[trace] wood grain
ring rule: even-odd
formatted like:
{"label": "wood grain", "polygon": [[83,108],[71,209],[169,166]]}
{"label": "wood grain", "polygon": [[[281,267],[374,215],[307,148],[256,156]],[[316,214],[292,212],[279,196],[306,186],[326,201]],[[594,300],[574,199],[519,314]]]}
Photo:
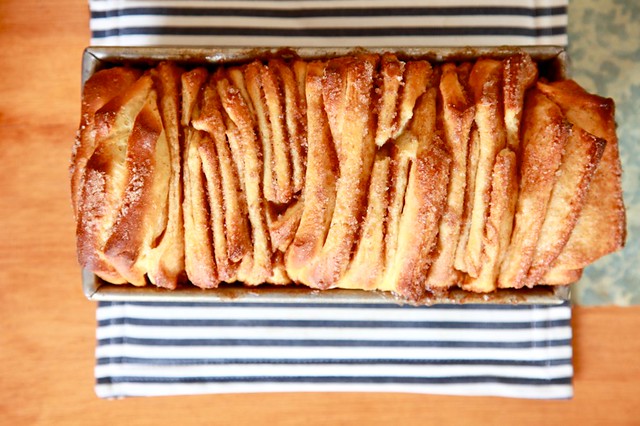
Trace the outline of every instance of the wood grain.
{"label": "wood grain", "polygon": [[276,394],[218,395],[160,398],[138,398],[116,401],[100,401],[94,394],[95,305],[85,300],[81,292],[80,276],[75,257],[74,231],[67,170],[71,146],[79,118],[80,92],[80,62],[82,50],[89,42],[87,0],[63,0],[55,2],[4,0],[0,3],[0,49],[2,60],[0,84],[0,192],[0,423],[13,425],[126,424],[149,424],[152,418],[160,424],[389,424],[556,424],[570,419],[570,424],[638,424],[640,417],[640,363],[636,362],[640,347],[640,308],[578,308],[574,309],[575,397],[572,401],[543,401],[394,394]]}

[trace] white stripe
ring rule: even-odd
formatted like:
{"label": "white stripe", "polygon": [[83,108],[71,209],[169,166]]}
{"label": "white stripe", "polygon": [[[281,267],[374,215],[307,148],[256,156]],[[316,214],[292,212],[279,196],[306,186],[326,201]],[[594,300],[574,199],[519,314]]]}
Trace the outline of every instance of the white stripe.
{"label": "white stripe", "polygon": [[120,344],[118,345],[104,345],[96,347],[96,356],[100,358],[107,357],[147,357],[201,359],[207,358],[218,359],[248,359],[255,358],[282,359],[286,358],[301,359],[327,358],[344,359],[432,359],[440,360],[447,359],[465,359],[524,360],[537,361],[551,359],[560,359],[571,358],[573,349],[569,346],[512,349],[508,348],[432,348],[410,347],[333,347],[322,346],[284,347],[267,346],[265,347],[247,346],[164,346],[160,348],[144,345]]}
{"label": "white stripe", "polygon": [[[271,9],[296,10],[307,9],[326,9],[333,8],[337,9],[352,8],[388,8],[425,7],[425,0],[380,0],[304,1],[291,0],[276,1],[141,1],[130,0],[125,2],[103,1],[89,0],[90,8],[94,11],[102,11],[143,7],[190,8],[220,8]],[[490,7],[494,6],[534,8],[557,7],[566,6],[566,0],[486,0],[480,4],[471,0],[430,0],[427,7],[479,7]]]}
{"label": "white stripe", "polygon": [[293,30],[297,29],[372,28],[381,28],[396,27],[409,28],[432,27],[436,28],[457,27],[497,27],[542,28],[567,25],[567,15],[534,17],[514,16],[408,16],[401,17],[391,16],[382,19],[378,17],[355,17],[285,18],[241,17],[212,16],[202,17],[140,15],[95,19],[91,20],[91,30],[108,30],[117,28],[150,27],[169,27],[174,26],[183,27],[238,28],[269,28]]}
{"label": "white stripe", "polygon": [[192,307],[176,306],[151,306],[126,304],[122,305],[103,306],[97,309],[97,320],[106,320],[126,317],[131,318],[153,319],[214,320],[234,319],[255,320],[294,320],[386,321],[479,322],[495,322],[499,323],[567,320],[571,319],[571,308],[567,306],[556,306],[531,309],[496,310],[470,309],[434,309],[426,308],[416,309],[399,307],[390,309],[362,308],[267,307],[197,306]]}
{"label": "white stripe", "polygon": [[326,364],[322,365],[294,364],[280,365],[250,364],[217,366],[213,365],[183,366],[158,366],[139,364],[108,364],[96,366],[95,373],[97,378],[111,377],[115,378],[131,376],[141,377],[184,378],[199,377],[259,377],[264,376],[287,377],[326,377],[330,376],[357,377],[375,376],[380,377],[431,377],[435,378],[473,376],[488,376],[539,379],[552,379],[570,377],[573,371],[571,365],[547,366],[540,367],[530,366],[461,365],[344,365]]}
{"label": "white stripe", "polygon": [[104,398],[109,398],[123,396],[159,396],[228,393],[283,392],[390,392],[449,395],[478,396],[495,396],[515,398],[546,399],[559,399],[570,398],[574,395],[572,385],[521,385],[497,383],[432,384],[333,384],[311,383],[227,383],[183,384],[179,383],[166,385],[135,383],[114,383],[97,385],[95,389],[98,396]]}
{"label": "white stripe", "polygon": [[239,339],[328,340],[415,341],[439,341],[450,342],[454,341],[509,342],[558,340],[571,338],[571,327],[558,327],[530,330],[439,329],[423,328],[350,328],[264,327],[255,326],[249,327],[157,327],[126,325],[114,325],[97,329],[97,338],[102,339],[122,337],[158,339]]}
{"label": "white stripe", "polygon": [[367,37],[333,37],[329,38],[317,37],[257,37],[235,36],[186,36],[164,35],[139,35],[117,36],[101,38],[93,38],[90,43],[95,46],[156,46],[160,45],[171,46],[235,46],[246,47],[249,43],[253,46],[258,47],[286,46],[305,47],[334,47],[375,46],[382,47],[389,46],[422,47],[453,46],[496,46],[511,45],[515,46],[538,45],[567,45],[567,34],[561,35],[536,37],[520,36],[417,36],[413,37],[401,36]]}

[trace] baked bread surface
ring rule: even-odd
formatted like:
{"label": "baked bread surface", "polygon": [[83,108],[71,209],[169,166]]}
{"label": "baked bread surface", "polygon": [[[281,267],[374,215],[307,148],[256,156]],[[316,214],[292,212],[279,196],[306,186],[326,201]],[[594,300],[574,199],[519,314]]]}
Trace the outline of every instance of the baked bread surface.
{"label": "baked bread surface", "polygon": [[410,301],[457,287],[484,294],[498,289],[567,284],[580,279],[583,267],[624,246],[625,214],[621,195],[620,168],[612,101],[588,93],[571,80],[552,82],[539,78],[537,64],[523,52],[501,59],[481,58],[473,62],[430,63],[423,60],[401,60],[394,54],[362,53],[324,60],[274,59],[230,66],[184,69],[167,61],[144,71],[120,66],[96,72],[84,86],[80,127],[72,155],[71,192],[76,221],[79,262],[108,282],[174,288],[183,282],[210,289],[224,282],[250,285],[295,283],[318,289],[339,288],[390,291]]}

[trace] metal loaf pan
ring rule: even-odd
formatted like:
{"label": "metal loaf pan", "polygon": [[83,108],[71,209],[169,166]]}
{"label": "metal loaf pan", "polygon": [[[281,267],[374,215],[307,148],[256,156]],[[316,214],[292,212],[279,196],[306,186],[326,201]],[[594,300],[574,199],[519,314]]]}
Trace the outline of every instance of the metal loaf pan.
{"label": "metal loaf pan", "polygon": [[[505,46],[501,47],[436,47],[412,48],[392,47],[370,48],[317,47],[294,48],[284,47],[262,48],[240,47],[88,47],[84,52],[82,62],[82,85],[98,70],[114,66],[129,65],[139,67],[152,67],[164,60],[174,61],[188,68],[202,65],[212,67],[224,64],[241,64],[255,59],[284,58],[323,59],[366,51],[376,53],[394,52],[400,59],[425,59],[432,63],[472,61],[481,57],[502,58],[518,52],[527,52],[538,64],[541,77],[551,81],[567,78],[568,59],[564,48],[556,46]],[[294,285],[281,287],[269,285],[249,287],[238,284],[223,285],[217,289],[203,290],[193,286],[182,286],[175,290],[160,289],[154,286],[138,287],[130,285],[115,285],[107,283],[89,271],[82,270],[83,292],[88,299],[96,301],[161,301],[231,303],[236,302],[309,304],[314,303],[374,304],[397,303],[408,303],[386,293],[336,289],[322,291]],[[454,289],[447,294],[430,296],[419,302],[424,305],[469,303],[492,304],[543,304],[547,305],[562,304],[570,299],[570,286],[540,286],[531,289],[501,290],[487,294],[477,294]]]}

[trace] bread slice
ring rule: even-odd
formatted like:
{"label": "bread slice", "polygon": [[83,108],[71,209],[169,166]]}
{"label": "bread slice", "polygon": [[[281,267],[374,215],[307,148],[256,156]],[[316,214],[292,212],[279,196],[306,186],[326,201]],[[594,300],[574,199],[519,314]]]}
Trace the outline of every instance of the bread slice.
{"label": "bread slice", "polygon": [[285,204],[289,202],[294,194],[291,152],[285,120],[285,102],[282,84],[275,70],[268,66],[263,66],[260,75],[265,105],[271,130],[271,139],[273,150],[273,161],[276,195],[276,203]]}
{"label": "bread slice", "polygon": [[147,276],[152,283],[160,287],[175,288],[179,282],[184,281],[184,227],[182,205],[183,196],[182,173],[182,154],[181,150],[183,137],[180,125],[180,111],[181,77],[183,70],[170,62],[161,62],[152,75],[159,93],[159,107],[168,148],[169,186],[166,201],[160,196],[160,204],[156,206],[160,213],[160,219],[165,225],[160,235],[152,244],[147,269]]}
{"label": "bread slice", "polygon": [[388,146],[384,146],[377,152],[371,175],[367,200],[367,210],[363,221],[359,240],[352,260],[345,274],[338,282],[337,287],[371,290],[378,289],[383,275],[385,263],[384,254],[385,254],[384,239],[385,222],[389,199],[387,191],[389,184],[390,159]]}
{"label": "bread slice", "polygon": [[503,119],[504,115],[504,109],[502,97],[503,85],[502,77],[503,71],[502,62],[490,59],[480,59],[474,65],[469,80],[469,84],[473,94],[476,106],[475,123],[478,129],[480,150],[476,165],[470,164],[475,170],[475,182],[468,234],[468,238],[464,254],[464,272],[473,277],[477,277],[481,267],[481,262],[485,224],[489,209],[491,177],[496,157],[501,150],[506,146],[506,133]]}
{"label": "bread slice", "polygon": [[300,87],[297,82],[296,75],[294,70],[301,74],[301,78],[306,78],[306,62],[302,61],[295,61],[292,67],[283,61],[278,59],[269,61],[269,69],[273,71],[277,77],[281,85],[283,94],[284,102],[282,113],[286,124],[286,133],[284,143],[289,145],[292,168],[292,178],[293,192],[299,194],[302,190],[304,186],[304,178],[306,163],[306,116],[304,96],[304,92],[301,93]]}
{"label": "bread slice", "polygon": [[376,83],[379,92],[378,105],[378,117],[375,141],[377,146],[382,146],[394,136],[398,121],[398,111],[400,90],[403,82],[403,74],[405,66],[404,62],[398,60],[396,56],[392,54],[384,54],[381,58],[379,76]]}
{"label": "bread slice", "polygon": [[157,92],[152,90],[142,108],[136,116],[131,132],[127,138],[125,163],[126,177],[122,183],[124,187],[119,199],[120,203],[117,214],[104,245],[105,256],[122,276],[130,283],[141,286],[146,284],[146,275],[153,260],[151,252],[154,245],[163,234],[166,228],[167,202],[171,175],[169,145],[158,106]]}
{"label": "bread slice", "polygon": [[520,190],[516,211],[514,227],[509,246],[502,263],[498,283],[499,288],[520,288],[527,283],[526,276],[533,261],[533,257],[547,210],[569,132],[569,128],[559,107],[538,90],[534,89],[528,93],[523,121],[523,151],[521,167]]}
{"label": "bread slice", "polygon": [[538,72],[537,67],[529,55],[522,53],[517,53],[506,58],[503,62],[503,81],[504,117],[507,145],[511,151],[518,155],[520,152],[520,126],[522,117],[525,94],[526,90],[533,86],[538,76]]}
{"label": "bread slice", "polygon": [[402,133],[413,116],[417,101],[426,91],[430,84],[433,73],[431,66],[428,61],[410,61],[405,64],[400,91],[396,123],[392,137],[395,139]]}
{"label": "bread slice", "polygon": [[531,287],[536,284],[542,279],[566,244],[584,206],[584,201],[597,166],[605,148],[606,141],[595,137],[582,129],[574,125],[569,136],[558,173],[559,177],[555,184],[533,256],[533,261],[528,273],[526,285]]}
{"label": "bread slice", "polygon": [[[118,218],[130,177],[131,162],[127,163],[129,143],[138,114],[147,105],[147,110],[142,120],[137,123],[137,134],[155,145],[154,137],[161,132],[161,124],[148,101],[153,91],[153,79],[147,74],[139,79],[126,90],[106,103],[94,114],[95,149],[87,161],[78,204],[76,229],[78,258],[81,265],[107,281],[114,283],[124,283],[133,279],[137,285],[145,285],[145,279],[140,273],[123,275],[122,270],[127,271],[137,258],[137,253],[132,249],[125,264],[118,269],[105,254],[105,244],[112,234],[112,229]],[[150,128],[149,133],[145,134],[145,124]]]}
{"label": "bread slice", "polygon": [[336,196],[333,214],[325,242],[320,253],[313,261],[313,271],[307,284],[317,288],[333,288],[347,269],[357,237],[361,220],[364,218],[367,187],[375,155],[375,131],[372,108],[373,76],[376,66],[377,56],[356,56],[330,60],[326,66],[323,82],[323,98],[338,159],[338,178],[336,184]]}
{"label": "bread slice", "polygon": [[219,283],[213,250],[214,246],[209,207],[209,202],[199,149],[200,140],[205,133],[192,127],[191,122],[200,116],[201,106],[201,90],[206,81],[208,74],[204,68],[197,68],[182,75],[182,108],[181,123],[184,129],[183,168],[183,192],[184,196],[183,205],[184,229],[185,271],[190,282],[195,285],[202,288],[212,288],[217,287]]}
{"label": "bread slice", "polygon": [[517,170],[517,161],[515,153],[508,148],[504,148],[498,155],[492,173],[491,193],[489,214],[486,222],[484,240],[481,269],[477,278],[467,276],[461,287],[466,290],[479,293],[487,293],[495,290],[497,286],[497,279],[502,261],[506,253],[512,233],[514,216],[518,197]]}
{"label": "bread slice", "polygon": [[622,198],[621,169],[616,129],[613,100],[590,94],[572,80],[544,84],[539,82],[537,87],[561,108],[570,122],[597,137],[606,140],[606,147],[591,183],[582,211],[567,243],[552,266],[565,270],[574,270],[581,269],[603,256],[621,249],[624,245],[626,237],[626,220],[624,204]]}
{"label": "bread slice", "polygon": [[213,235],[208,190],[202,166],[202,161],[199,151],[200,140],[207,134],[201,131],[194,130],[189,132],[186,140],[184,168],[184,193],[185,197],[183,206],[185,225],[185,269],[190,282],[201,288],[216,288],[220,281],[218,277],[217,266],[215,260]]}
{"label": "bread slice", "polygon": [[396,249],[386,253],[392,256],[386,259],[386,268],[381,289],[391,290],[409,300],[419,300],[426,292],[426,277],[432,259],[431,254],[436,244],[439,224],[446,202],[450,160],[450,156],[443,141],[435,134],[436,108],[436,89],[432,86],[418,101],[411,124],[410,131],[415,140],[416,150],[415,157],[411,161],[402,210],[397,225],[397,241],[394,245]]}
{"label": "bread slice", "polygon": [[467,175],[467,160],[470,134],[475,112],[475,107],[470,96],[459,79],[458,68],[455,64],[449,63],[442,66],[442,72],[439,85],[441,99],[438,104],[441,111],[444,130],[444,138],[452,157],[447,199],[447,203],[439,227],[435,258],[429,270],[427,278],[427,288],[437,291],[451,287],[459,281],[459,275],[453,266],[461,228]]}
{"label": "bread slice", "polygon": [[251,226],[253,249],[253,256],[246,261],[246,275],[239,272],[238,278],[247,284],[252,285],[263,283],[272,275],[271,245],[266,222],[266,200],[263,195],[263,175],[260,144],[254,132],[254,124],[253,116],[242,94],[244,84],[238,75],[237,86],[232,83],[221,69],[215,76],[216,85],[221,102],[229,121],[226,125],[231,150],[236,152],[232,154],[234,159],[239,163],[238,168],[242,174],[242,184],[247,201],[248,214]]}
{"label": "bread slice", "polygon": [[210,224],[214,250],[213,252],[219,281],[232,282],[236,281],[236,275],[237,265],[233,263],[229,257],[229,250],[226,230],[225,213],[225,202],[223,194],[223,177],[221,171],[220,162],[216,150],[216,145],[211,135],[205,132],[200,132],[200,136],[197,146],[197,151],[200,158],[204,175],[208,199],[210,218]]}
{"label": "bread slice", "polygon": [[83,88],[81,108],[81,119],[78,132],[73,146],[70,165],[72,206],[77,220],[79,198],[84,184],[84,176],[86,163],[96,149],[95,130],[95,114],[110,101],[128,90],[137,80],[142,72],[131,68],[117,67],[98,71],[88,79]]}
{"label": "bread slice", "polygon": [[244,70],[244,79],[251,102],[256,113],[258,127],[263,158],[263,187],[264,195],[267,201],[283,204],[289,201],[293,193],[291,177],[291,166],[288,146],[284,141],[284,125],[283,102],[281,97],[280,88],[273,71],[258,61],[254,61],[246,66]]}
{"label": "bread slice", "polygon": [[326,64],[322,62],[310,62],[307,67],[306,82],[307,137],[308,149],[305,184],[302,196],[303,204],[300,222],[295,234],[293,241],[286,254],[285,261],[287,272],[293,281],[301,283],[309,282],[310,263],[322,250],[330,225],[335,203],[338,162],[332,138],[327,115],[324,106],[322,81]]}
{"label": "bread slice", "polygon": [[467,270],[466,261],[466,251],[472,222],[471,217],[473,211],[477,170],[477,166],[480,155],[480,138],[477,126],[473,122],[470,133],[467,159],[466,176],[466,182],[460,232],[459,238],[457,244],[454,261],[454,267],[458,272],[463,273]]}
{"label": "bread slice", "polygon": [[426,61],[409,61],[404,66],[403,80],[400,87],[399,100],[397,107],[396,119],[391,138],[395,139],[405,131],[405,128],[413,117],[417,101],[426,91],[429,86],[432,79],[433,73],[431,65]]}
{"label": "bread slice", "polygon": [[[384,273],[386,277],[393,265],[399,246],[400,220],[402,215],[412,158],[414,158],[417,151],[417,141],[414,135],[407,132],[398,139],[399,144],[391,144],[390,149],[391,164],[390,165],[390,177],[389,202],[385,227],[384,239],[385,257],[385,266]],[[393,291],[396,287],[395,283],[389,278],[383,278],[378,285],[379,289],[385,291]]]}
{"label": "bread slice", "polygon": [[240,183],[239,170],[233,158],[227,137],[227,128],[225,123],[229,120],[225,113],[217,91],[215,78],[211,78],[206,84],[202,92],[202,105],[201,112],[198,118],[191,122],[195,129],[205,131],[209,134],[212,145],[199,153],[204,157],[211,157],[210,161],[217,161],[220,174],[220,182],[222,193],[222,203],[219,207],[223,209],[224,225],[223,231],[226,239],[228,261],[234,263],[240,262],[251,250],[251,242],[246,199]]}

